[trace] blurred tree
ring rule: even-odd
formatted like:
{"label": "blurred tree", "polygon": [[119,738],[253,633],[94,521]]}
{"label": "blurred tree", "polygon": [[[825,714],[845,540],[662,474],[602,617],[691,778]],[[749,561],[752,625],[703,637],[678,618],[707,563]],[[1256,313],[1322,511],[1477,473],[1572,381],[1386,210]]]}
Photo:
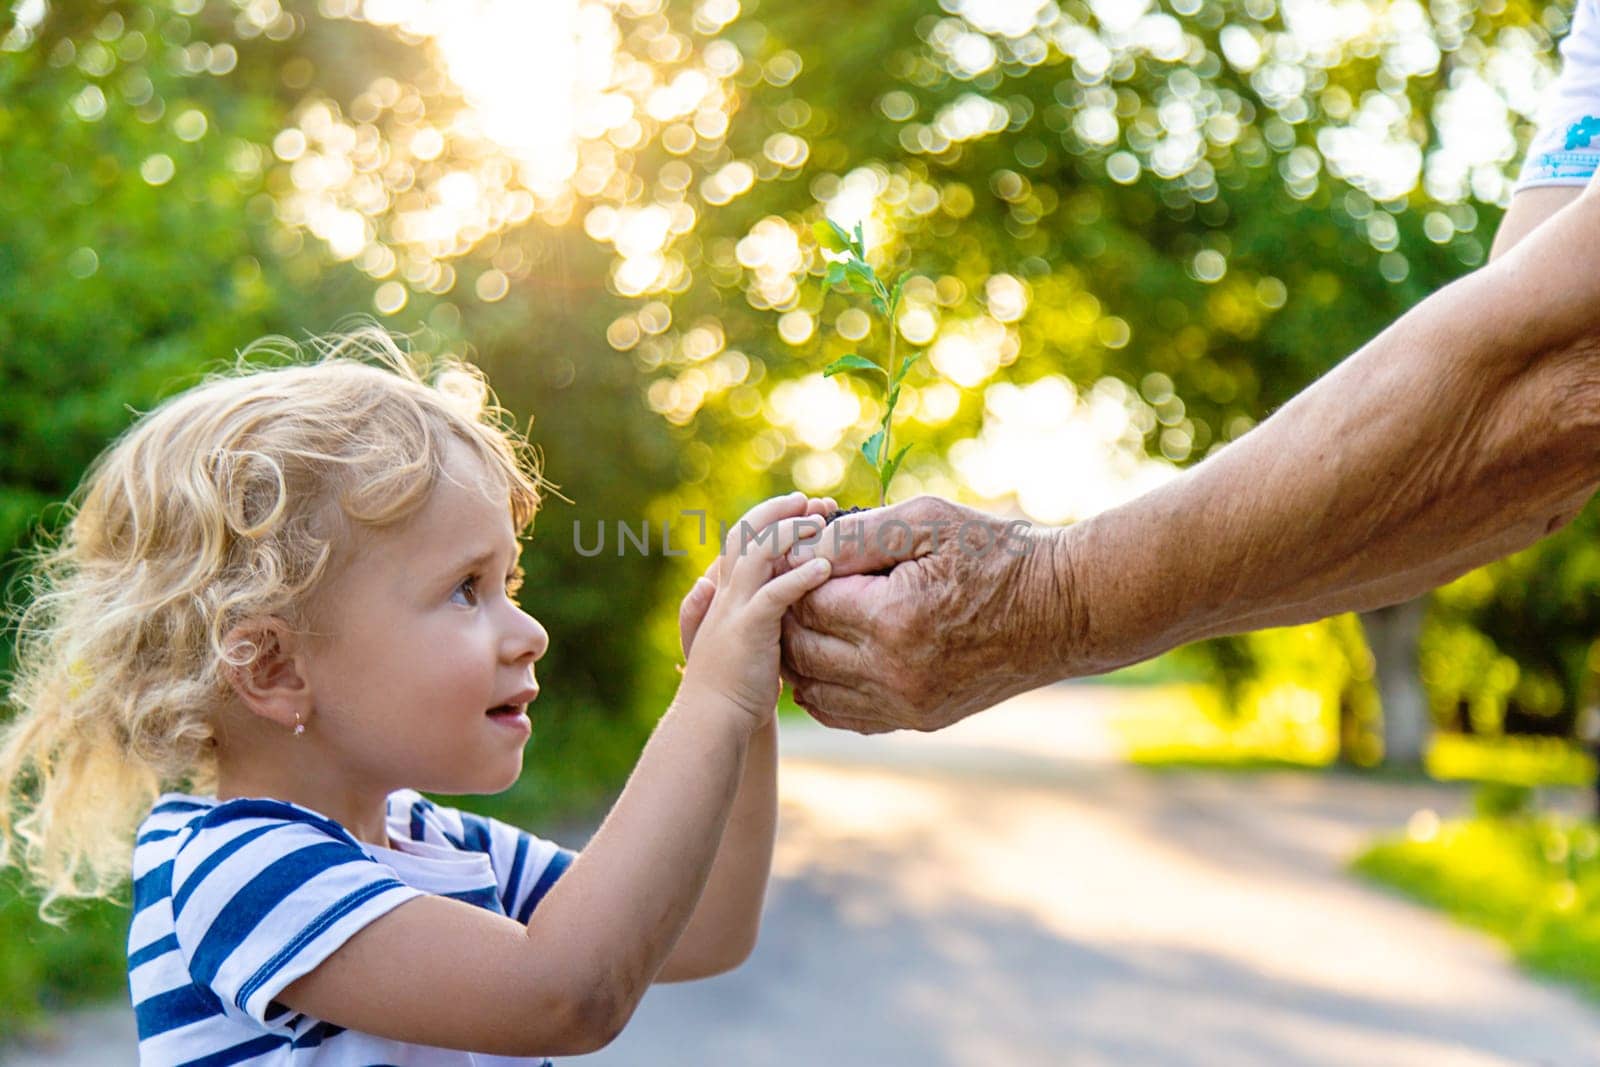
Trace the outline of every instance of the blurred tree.
{"label": "blurred tree", "polygon": [[[430,61],[399,75],[350,68],[312,84],[282,136],[268,180],[282,219],[375,279],[380,311],[433,308],[425,321],[449,337],[514,292],[521,301],[569,290],[577,246],[549,234],[576,221],[611,257],[606,294],[590,290],[584,325],[630,356],[648,406],[664,417],[678,485],[657,479],[656,521],[693,506],[730,516],[756,495],[786,486],[866,495],[861,473],[846,460],[878,415],[874,402],[843,381],[820,382],[815,374],[875,328],[797,281],[822,269],[807,223],[823,211],[865,220],[886,267],[921,269],[898,326],[907,341],[934,349],[914,373],[896,423],[933,446],[902,470],[893,491],[963,494],[1046,521],[1069,519],[1116,497],[1062,488],[1064,464],[991,448],[1017,404],[1074,406],[1102,427],[1105,448],[1132,471],[1122,495],[1231,441],[1434,288],[1483,261],[1568,5],[1516,3],[1482,10],[1455,3],[1180,0],[1152,7],[950,0],[939,14],[908,0],[883,4],[842,34],[834,5],[765,9],[756,2],[566,1],[534,14],[496,11],[494,30],[521,42],[508,50],[459,28],[439,5],[322,3],[320,41],[339,41],[338,24],[377,20]],[[1365,615],[1392,758],[1413,759],[1426,732],[1415,688],[1419,607]],[[566,88],[567,123],[507,106],[551,89],[519,29],[575,45],[585,72]],[[1248,636],[1212,645],[1219,677],[1263,669]],[[1341,708],[1366,707],[1367,674],[1349,674]],[[1006,466],[1055,467],[1040,507],[1039,470],[999,471]]]}
{"label": "blurred tree", "polygon": [[1420,766],[1423,761],[1430,724],[1428,699],[1420,671],[1420,639],[1427,603],[1423,597],[1359,614],[1359,618],[1374,660],[1381,712],[1382,750],[1385,763]]}
{"label": "blurred tree", "polygon": [[0,240],[0,540],[0,557],[6,557],[71,489],[91,458],[129,422],[129,409],[147,409],[162,395],[193,381],[199,369],[273,326],[286,325],[282,309],[309,294],[271,244],[262,216],[260,143],[271,139],[282,116],[276,49],[239,51],[230,27],[176,13],[164,4],[23,5],[0,49]]}
{"label": "blurred tree", "polygon": [[[1120,438],[1173,465],[1194,461],[1239,435],[1434,289],[1483,261],[1570,4],[1276,3],[1272,0],[1175,0],[1158,6],[952,0],[939,13],[912,2],[877,4],[871,24],[850,24],[840,6],[744,7],[725,33],[740,46],[735,119],[699,194],[714,210],[674,243],[694,277],[657,286],[672,307],[675,329],[651,338],[624,319],[613,335],[652,374],[651,403],[729,460],[808,489],[869,496],[858,465],[842,463],[879,415],[872,401],[849,386],[816,383],[819,368],[853,348],[868,328],[791,276],[819,273],[824,262],[805,235],[823,210],[848,223],[862,216],[887,267],[924,270],[928,284],[911,287],[899,327],[909,342],[933,344],[932,358],[913,371],[898,439],[934,442],[900,475],[892,492],[953,491],[1050,521],[1073,517],[1069,507],[1028,508],[1029,470],[976,482],[964,463],[1025,386],[1060,377],[1088,392],[1085,400],[1126,407]],[[1428,729],[1416,684],[1420,606],[1364,616],[1388,724],[1390,757],[1414,761]],[[762,363],[767,409],[707,371],[688,338],[713,321],[724,350]],[[1215,645],[1219,671],[1250,662],[1243,638]],[[743,163],[750,178],[732,200],[719,176]],[[1359,672],[1342,704],[1361,707]],[[1056,481],[1080,472],[1054,456]]]}
{"label": "blurred tree", "polygon": [[1600,626],[1600,514],[1592,502],[1566,531],[1523,552],[1459,579],[1439,592],[1431,642],[1440,652],[1424,660],[1424,671],[1439,718],[1456,721],[1463,731],[1486,734],[1511,733],[1572,737],[1579,731],[1581,712],[1597,704],[1596,680],[1600,662],[1595,650]]}

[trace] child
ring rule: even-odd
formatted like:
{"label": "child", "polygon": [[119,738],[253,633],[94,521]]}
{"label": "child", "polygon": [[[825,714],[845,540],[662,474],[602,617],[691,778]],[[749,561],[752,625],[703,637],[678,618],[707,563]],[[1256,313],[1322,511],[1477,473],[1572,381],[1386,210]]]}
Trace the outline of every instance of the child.
{"label": "child", "polygon": [[735,967],[754,946],[775,824],[775,728],[780,620],[789,605],[827,578],[827,564],[784,571],[777,561],[831,503],[794,494],[760,503],[743,520],[762,540],[736,532],[682,604],[683,680],[611,814],[579,857],[503,823],[436,804],[417,793],[496,793],[518,780],[547,632],[516,604],[518,538],[540,502],[525,440],[505,429],[479,374],[452,362],[428,384],[384,334],[325,344],[318,362],[234,371],[177,396],[139,420],[94,463],[61,541],[43,560],[20,630],[11,722],[0,745],[0,823],[9,853],[27,863],[47,898],[109,894],[127,874],[127,839],[135,835],[128,965],[142,1063],[347,1065],[532,1063],[604,1047],[621,1029],[650,983],[708,976]]}

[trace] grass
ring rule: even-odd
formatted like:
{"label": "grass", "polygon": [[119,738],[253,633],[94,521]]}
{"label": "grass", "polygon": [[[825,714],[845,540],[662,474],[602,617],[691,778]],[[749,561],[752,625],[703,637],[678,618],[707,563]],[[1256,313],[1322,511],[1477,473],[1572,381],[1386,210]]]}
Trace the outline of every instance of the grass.
{"label": "grass", "polygon": [[1595,824],[1548,817],[1479,818],[1442,824],[1424,812],[1414,819],[1407,835],[1379,841],[1355,860],[1354,869],[1366,877],[1446,912],[1458,920],[1491,933],[1505,942],[1519,961],[1534,972],[1570,983],[1600,1002],[1600,830]]}
{"label": "grass", "polygon": [[18,872],[9,869],[0,875],[0,964],[0,1040],[9,1039],[36,1027],[50,1012],[126,995],[126,935],[128,916],[126,909],[110,902],[75,904],[65,909],[69,920],[64,928],[48,925],[38,917],[36,895],[21,893]]}
{"label": "grass", "polygon": [[[1316,693],[1290,685],[1281,686],[1263,701],[1266,713],[1236,718],[1227,717],[1215,689],[1194,682],[1155,686],[1126,703],[1110,724],[1132,762],[1147,768],[1237,770],[1323,769],[1333,765],[1338,756],[1332,716]],[[1480,737],[1438,733],[1430,740],[1422,771],[1432,779],[1529,787],[1586,786],[1596,781],[1595,759],[1571,741],[1547,737]],[[1379,766],[1366,773],[1390,774]]]}
{"label": "grass", "polygon": [[1322,719],[1318,702],[1286,690],[1275,714],[1233,720],[1224,715],[1217,690],[1203,684],[1181,682],[1152,687],[1124,703],[1109,724],[1131,762],[1142,766],[1165,769],[1199,768],[1247,771],[1269,769],[1312,769],[1326,767],[1336,756],[1331,731]]}
{"label": "grass", "polygon": [[1552,786],[1586,787],[1596,780],[1595,760],[1580,747],[1564,739],[1551,737],[1516,737],[1486,738],[1440,733],[1432,739],[1425,762],[1428,773],[1439,780],[1470,781],[1529,787]]}

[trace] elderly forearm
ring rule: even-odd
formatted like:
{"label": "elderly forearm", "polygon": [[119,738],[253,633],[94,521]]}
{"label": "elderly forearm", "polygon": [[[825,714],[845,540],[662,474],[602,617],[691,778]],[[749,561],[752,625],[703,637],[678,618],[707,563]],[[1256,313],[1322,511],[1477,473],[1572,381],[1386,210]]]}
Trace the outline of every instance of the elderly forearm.
{"label": "elderly forearm", "polygon": [[1500,260],[1431,297],[1252,432],[1172,483],[1119,508],[1061,532],[1056,557],[1088,648],[1069,653],[1068,674],[1105,670],[1197,638],[1312,619],[1404,599],[1541,538],[1575,513],[1600,481],[1600,197],[1586,194]]}

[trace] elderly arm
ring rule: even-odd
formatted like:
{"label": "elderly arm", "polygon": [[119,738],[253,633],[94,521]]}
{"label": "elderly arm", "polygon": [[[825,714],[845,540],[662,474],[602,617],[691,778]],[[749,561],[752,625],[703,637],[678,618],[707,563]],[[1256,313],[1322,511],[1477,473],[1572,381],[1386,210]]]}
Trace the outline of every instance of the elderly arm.
{"label": "elderly arm", "polygon": [[1061,646],[1050,672],[1059,676],[1104,671],[1201,637],[1305,621],[1405,599],[1534,542],[1572,518],[1600,483],[1600,190],[1592,185],[1504,255],[1428,299],[1252,432],[1173,482],[1129,504],[1054,534],[1055,575],[1079,612],[1078,642]]}
{"label": "elderly arm", "polygon": [[[1537,187],[1519,192],[1498,227],[1490,255],[1491,261],[1499,259],[1550,218],[1582,193],[1582,186]],[[1425,571],[1422,575],[1398,572],[1372,583],[1364,592],[1374,604],[1393,603],[1415,595],[1447,580],[1430,581]],[[1504,552],[1509,553],[1524,545],[1513,536]],[[1434,561],[1441,573],[1450,569],[1451,560]]]}

